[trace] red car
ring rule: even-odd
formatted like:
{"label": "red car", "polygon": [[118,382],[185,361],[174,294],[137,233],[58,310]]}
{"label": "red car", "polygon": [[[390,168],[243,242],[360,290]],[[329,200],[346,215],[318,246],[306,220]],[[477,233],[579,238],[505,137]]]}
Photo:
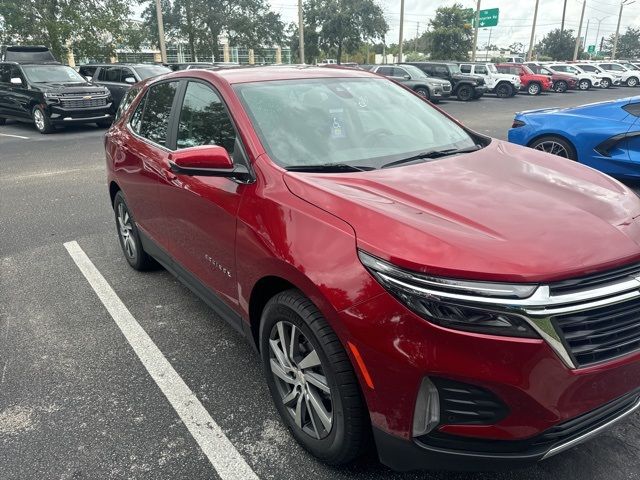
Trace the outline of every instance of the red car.
{"label": "red car", "polygon": [[640,200],[631,190],[605,175],[571,161],[475,134],[409,90],[366,71],[309,67],[261,67],[248,69],[175,72],[135,86],[124,101],[105,140],[109,191],[124,257],[134,269],[144,270],[158,262],[178,277],[257,347],[262,359],[266,381],[284,423],[307,450],[329,464],[345,464],[361,454],[372,434],[381,461],[395,469],[490,469],[516,466],[547,458],[587,439],[640,408]]}
{"label": "red car", "polygon": [[539,95],[540,93],[553,90],[553,81],[551,77],[547,75],[542,75],[534,73],[528,66],[521,64],[515,64],[509,63],[507,64],[497,64],[496,67],[500,73],[510,74],[519,76],[521,81],[521,90],[526,92],[531,95]]}
{"label": "red car", "polygon": [[564,93],[570,89],[574,90],[579,88],[578,83],[579,78],[577,76],[568,74],[550,71],[542,65],[534,63],[527,63],[526,66],[532,70],[535,74],[550,76],[552,80],[552,87],[555,92],[560,93]]}

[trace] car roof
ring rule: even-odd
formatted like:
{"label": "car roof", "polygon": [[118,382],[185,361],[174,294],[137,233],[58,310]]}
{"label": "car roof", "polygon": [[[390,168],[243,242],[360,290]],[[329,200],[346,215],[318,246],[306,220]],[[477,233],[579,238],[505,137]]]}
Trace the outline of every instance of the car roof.
{"label": "car roof", "polygon": [[379,78],[378,76],[364,70],[356,69],[323,68],[321,67],[297,65],[288,66],[265,66],[211,70],[192,70],[176,72],[176,76],[191,76],[198,72],[198,74],[203,76],[210,75],[221,77],[230,84],[286,80],[320,78],[364,78],[368,77]]}

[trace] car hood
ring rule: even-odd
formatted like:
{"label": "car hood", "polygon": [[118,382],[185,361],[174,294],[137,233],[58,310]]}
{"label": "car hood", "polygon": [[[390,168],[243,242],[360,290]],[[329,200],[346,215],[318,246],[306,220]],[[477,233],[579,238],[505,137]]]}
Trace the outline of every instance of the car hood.
{"label": "car hood", "polygon": [[476,152],[413,165],[365,172],[334,174],[284,173],[285,182],[293,194],[349,223],[355,231],[358,247],[405,268],[445,276],[476,279],[531,282],[556,280],[585,274],[640,259],[640,199],[630,190],[612,178],[577,163],[494,139],[490,145]]}
{"label": "car hood", "polygon": [[71,94],[75,93],[82,94],[104,94],[107,90],[105,87],[94,84],[90,82],[50,82],[52,83],[40,84],[37,85],[36,89],[42,92]]}
{"label": "car hood", "polygon": [[427,77],[421,80],[425,80],[428,84],[438,85],[450,85],[450,83],[448,80],[432,77]]}

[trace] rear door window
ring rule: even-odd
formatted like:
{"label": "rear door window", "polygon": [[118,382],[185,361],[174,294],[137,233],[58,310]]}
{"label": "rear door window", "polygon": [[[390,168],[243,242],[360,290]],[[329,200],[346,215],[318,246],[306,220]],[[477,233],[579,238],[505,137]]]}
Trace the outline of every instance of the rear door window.
{"label": "rear door window", "polygon": [[[127,93],[124,98],[121,102],[119,106],[115,116],[115,120],[119,119],[122,115],[129,107],[137,95],[141,88],[131,88]],[[145,102],[141,102],[141,104],[143,103]]]}
{"label": "rear door window", "polygon": [[390,76],[392,75],[393,69],[392,67],[379,67],[376,73],[386,76]]}
{"label": "rear door window", "polygon": [[471,65],[460,65],[460,71],[463,73],[467,73],[467,74],[471,73]]}
{"label": "rear door window", "polygon": [[224,147],[232,157],[233,154],[236,137],[235,130],[224,104],[218,94],[210,87],[200,82],[190,81],[186,89],[179,120],[176,147],[180,149],[204,145],[216,145]]}
{"label": "rear door window", "polygon": [[173,103],[177,87],[177,81],[165,82],[151,86],[147,92],[143,116],[139,132],[141,136],[161,146],[166,146],[167,142],[168,127]]}

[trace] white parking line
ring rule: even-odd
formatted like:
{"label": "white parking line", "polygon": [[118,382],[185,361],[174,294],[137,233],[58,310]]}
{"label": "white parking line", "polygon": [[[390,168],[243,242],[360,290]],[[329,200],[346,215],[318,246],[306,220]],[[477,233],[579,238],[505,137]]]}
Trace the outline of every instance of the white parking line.
{"label": "white parking line", "polygon": [[11,134],[6,134],[0,133],[0,136],[10,137],[14,138],[25,139],[29,139],[29,137],[17,135]]}
{"label": "white parking line", "polygon": [[235,448],[195,395],[185,383],[113,290],[76,241],[72,241],[64,244],[68,252],[103,304],[120,329],[146,369],[171,404],[217,472],[222,480],[258,480],[258,477]]}

